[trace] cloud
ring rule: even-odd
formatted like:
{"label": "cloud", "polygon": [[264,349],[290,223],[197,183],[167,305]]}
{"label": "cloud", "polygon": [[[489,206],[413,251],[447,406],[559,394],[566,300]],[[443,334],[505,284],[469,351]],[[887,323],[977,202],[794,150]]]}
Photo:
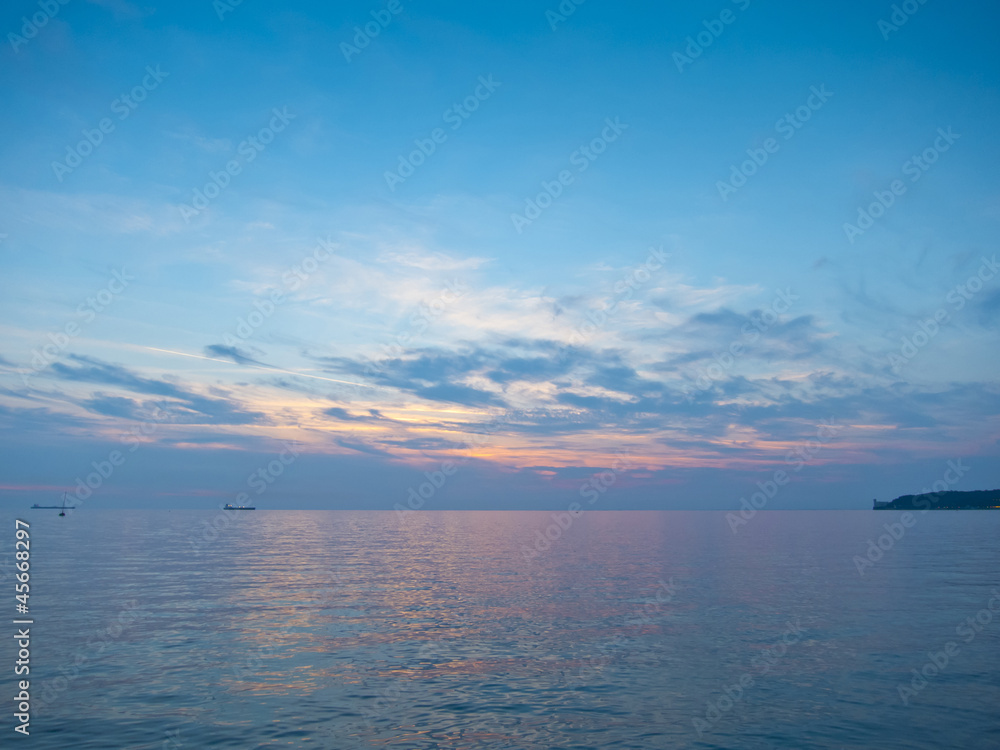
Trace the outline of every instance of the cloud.
{"label": "cloud", "polygon": [[368,422],[383,421],[383,419],[377,410],[371,409],[368,414],[358,415],[350,414],[347,410],[340,407],[331,407],[321,412],[325,415],[341,421],[351,421]]}
{"label": "cloud", "polygon": [[189,143],[203,151],[212,154],[231,151],[232,143],[229,139],[221,138],[208,138],[201,135],[190,128],[187,128],[179,131],[166,133],[167,136],[174,139]]}
{"label": "cloud", "polygon": [[744,315],[725,309],[716,312],[696,315],[669,333],[662,336],[663,348],[669,351],[665,358],[650,363],[645,367],[655,373],[680,377],[688,392],[709,390],[720,395],[738,396],[746,392],[746,381],[742,382],[738,378],[752,378],[758,381],[787,373],[792,370],[808,373],[845,365],[845,354],[834,349],[835,337],[817,316],[803,315],[767,324],[759,309]]}
{"label": "cloud", "polygon": [[410,450],[425,451],[456,451],[468,448],[468,443],[464,442],[438,438],[425,438],[391,439],[384,440],[386,444]]}
{"label": "cloud", "polygon": [[[822,357],[833,353],[830,336],[816,316],[804,315],[774,323],[750,346],[743,361],[750,362],[749,373],[730,371],[704,388],[691,389],[689,380],[675,377],[690,367],[695,373],[728,345],[751,318],[725,309],[695,315],[674,334],[678,343],[694,342],[709,347],[677,355],[665,362],[640,363],[634,350],[564,345],[549,339],[501,338],[487,344],[463,343],[452,349],[439,347],[405,350],[367,373],[374,381],[424,401],[462,405],[476,409],[519,409],[519,419],[505,426],[505,434],[547,439],[546,450],[605,450],[609,434],[621,441],[657,442],[692,461],[730,459],[757,461],[784,451],[790,442],[811,440],[824,419],[864,426],[854,440],[876,447],[892,429],[903,439],[934,443],[964,419],[974,419],[972,403],[983,403],[983,415],[1000,408],[996,390],[956,386],[936,391],[905,384],[888,389],[884,377],[862,373],[848,375],[836,360],[828,366],[818,364]],[[317,359],[325,368],[361,375],[369,365],[363,360],[335,357]],[[463,430],[474,424],[478,416],[462,423],[422,423],[427,429]],[[335,407],[326,414],[344,421],[363,421],[356,411]],[[789,370],[791,363],[800,363],[801,371]],[[386,448],[406,446],[387,440]],[[594,435],[601,435],[600,446],[593,443]]]}
{"label": "cloud", "polygon": [[0,430],[16,436],[35,435],[41,435],[51,439],[53,433],[62,434],[65,429],[76,429],[85,430],[93,426],[91,422],[75,416],[55,411],[45,407],[22,408],[5,406],[0,403]]}
{"label": "cloud", "polygon": [[369,441],[361,440],[348,437],[338,437],[333,441],[338,445],[354,451],[371,455],[393,458],[393,455],[388,451],[375,445]]}
{"label": "cloud", "polygon": [[[465,344],[458,352],[437,348],[404,351],[402,356],[382,361],[375,370],[365,362],[340,357],[316,359],[332,372],[366,375],[381,384],[427,401],[455,404],[477,408],[511,408],[516,400],[521,410],[526,400],[532,403],[525,411],[551,427],[553,432],[586,431],[628,417],[644,421],[652,414],[660,415],[668,412],[705,410],[709,407],[688,404],[677,389],[642,375],[626,361],[627,354],[622,351],[562,345],[550,339],[502,339],[491,346]],[[327,413],[342,419],[354,416],[338,409]],[[532,430],[530,417],[522,429]]]}
{"label": "cloud", "polygon": [[491,262],[491,259],[475,257],[463,258],[455,258],[442,253],[394,252],[383,252],[377,260],[381,263],[415,268],[425,271],[442,271],[476,270]]}
{"label": "cloud", "polygon": [[979,323],[983,326],[989,328],[995,328],[997,323],[1000,318],[1000,290],[994,290],[983,296],[982,301],[977,304]]}
{"label": "cloud", "polygon": [[[236,401],[206,397],[170,382],[141,377],[121,366],[103,362],[94,358],[70,354],[69,359],[80,364],[74,367],[58,362],[52,364],[50,368],[59,378],[68,381],[117,386],[123,390],[174,399],[170,402],[163,402],[162,408],[172,414],[175,422],[194,424],[254,424],[266,421],[264,413],[244,410]],[[103,395],[89,401],[96,410],[116,410],[123,413],[129,408],[122,400],[112,401]]]}
{"label": "cloud", "polygon": [[184,230],[186,226],[174,206],[165,202],[157,202],[116,194],[77,192],[71,193],[15,188],[0,185],[0,200],[12,214],[20,215],[25,225],[33,231],[61,231],[68,234],[102,238],[110,242],[109,235],[141,235],[162,237]]}
{"label": "cloud", "polygon": [[[491,406],[502,407],[508,406],[502,395],[502,387],[520,381],[531,383],[551,380],[568,373],[579,363],[595,360],[595,355],[574,347],[568,347],[548,340],[506,339],[491,347],[468,344],[456,351],[437,348],[405,350],[401,356],[383,360],[374,368],[367,361],[341,357],[318,357],[314,359],[334,372],[367,377],[384,386],[391,387],[427,400],[481,407]],[[496,389],[485,387],[492,384],[497,385]]]}
{"label": "cloud", "polygon": [[428,387],[413,389],[415,395],[429,400],[445,402],[469,406],[485,407],[490,406],[505,406],[503,398],[493,393],[466,386],[454,384],[440,384]]}
{"label": "cloud", "polygon": [[142,419],[142,405],[137,401],[128,398],[98,394],[96,398],[86,400],[80,403],[88,410],[103,415],[138,421]]}
{"label": "cloud", "polygon": [[236,347],[221,345],[210,345],[203,348],[206,356],[230,359],[237,364],[250,364],[265,367],[270,366],[254,358],[249,351]]}

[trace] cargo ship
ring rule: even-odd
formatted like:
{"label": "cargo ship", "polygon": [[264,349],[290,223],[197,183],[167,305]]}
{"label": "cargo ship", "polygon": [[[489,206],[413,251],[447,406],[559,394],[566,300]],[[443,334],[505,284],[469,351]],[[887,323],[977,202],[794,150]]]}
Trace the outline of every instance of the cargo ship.
{"label": "cargo ship", "polygon": [[36,503],[31,506],[32,509],[57,509],[61,511],[59,515],[65,516],[65,510],[76,510],[75,506],[70,506],[66,505],[67,497],[67,493],[64,492],[62,499],[62,505],[58,506],[43,506]]}

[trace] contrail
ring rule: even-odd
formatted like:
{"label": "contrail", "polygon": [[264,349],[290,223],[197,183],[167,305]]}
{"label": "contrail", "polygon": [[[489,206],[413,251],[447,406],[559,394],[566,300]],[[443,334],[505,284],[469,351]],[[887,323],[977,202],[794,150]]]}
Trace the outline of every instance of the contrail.
{"label": "contrail", "polygon": [[243,364],[237,363],[230,360],[216,358],[176,351],[146,346],[142,346],[142,348],[154,351],[210,361],[219,362],[231,365],[249,367],[269,371],[273,371],[308,378],[337,383],[353,385],[361,387],[372,388],[377,387],[372,385],[334,379],[293,371],[271,366],[251,364],[247,363]]}

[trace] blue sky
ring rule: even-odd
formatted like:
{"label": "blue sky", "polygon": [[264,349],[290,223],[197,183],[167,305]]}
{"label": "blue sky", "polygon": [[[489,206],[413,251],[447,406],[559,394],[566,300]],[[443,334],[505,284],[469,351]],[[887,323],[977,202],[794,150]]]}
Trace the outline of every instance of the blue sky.
{"label": "blue sky", "polygon": [[[995,269],[999,203],[996,8],[990,4],[909,3],[913,15],[892,31],[893,5],[851,2],[817,8],[786,2],[584,3],[552,26],[559,3],[511,3],[485,9],[462,3],[241,3],[222,13],[210,2],[153,5],[113,0],[77,0],[49,5],[17,1],[0,12],[2,109],[0,152],[0,400],[4,503],[49,500],[124,446],[125,459],[85,501],[98,507],[157,501],[194,508],[230,500],[288,444],[300,455],[259,499],[268,506],[391,508],[448,460],[461,463],[424,507],[563,507],[624,451],[629,468],[614,472],[605,507],[733,507],[811,440],[808,461],[768,507],[854,507],[929,487],[958,458],[972,467],[956,490],[999,487],[996,361],[1000,276]],[[343,52],[366,23],[380,26],[363,50]],[[194,200],[214,175],[226,185],[204,206]],[[815,440],[824,419],[839,426],[828,440]],[[417,153],[402,182],[386,178]],[[88,132],[100,144],[75,161]],[[698,34],[712,43],[685,61]]]}

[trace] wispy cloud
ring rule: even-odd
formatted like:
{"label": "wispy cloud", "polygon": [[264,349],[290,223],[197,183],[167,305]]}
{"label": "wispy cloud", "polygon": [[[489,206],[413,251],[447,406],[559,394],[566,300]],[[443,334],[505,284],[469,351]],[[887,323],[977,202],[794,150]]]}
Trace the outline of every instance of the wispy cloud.
{"label": "wispy cloud", "polygon": [[440,253],[426,254],[415,251],[407,252],[388,251],[381,254],[378,260],[382,263],[414,268],[426,271],[440,272],[477,270],[490,263],[491,259],[474,257],[464,258],[456,258]]}
{"label": "wispy cloud", "polygon": [[[50,366],[51,371],[61,380],[112,386],[134,393],[159,396],[172,399],[171,406],[179,422],[206,424],[252,424],[267,421],[263,413],[243,409],[233,398],[210,398],[166,380],[141,377],[124,367],[85,356],[70,355],[69,359],[76,364],[71,366],[58,361]],[[116,416],[133,415],[136,408],[135,403],[127,404],[128,399],[117,397],[110,398],[103,396],[85,401],[94,412],[107,414],[116,411]]]}

